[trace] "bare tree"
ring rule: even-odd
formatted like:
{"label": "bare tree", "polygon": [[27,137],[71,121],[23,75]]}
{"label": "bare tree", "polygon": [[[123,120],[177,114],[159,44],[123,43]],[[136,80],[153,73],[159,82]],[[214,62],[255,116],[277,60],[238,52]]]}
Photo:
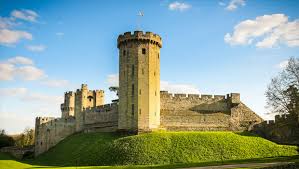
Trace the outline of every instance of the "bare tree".
{"label": "bare tree", "polygon": [[34,144],[34,129],[32,129],[28,127],[26,127],[23,133],[22,133],[15,137],[16,143],[17,146],[22,147],[32,145]]}
{"label": "bare tree", "polygon": [[298,117],[299,111],[299,90],[298,92],[299,86],[299,59],[293,57],[288,60],[288,64],[287,65],[282,72],[279,73],[278,76],[274,77],[268,87],[266,92],[267,102],[267,106],[271,108],[273,113],[280,114],[290,114],[296,116],[294,117]]}

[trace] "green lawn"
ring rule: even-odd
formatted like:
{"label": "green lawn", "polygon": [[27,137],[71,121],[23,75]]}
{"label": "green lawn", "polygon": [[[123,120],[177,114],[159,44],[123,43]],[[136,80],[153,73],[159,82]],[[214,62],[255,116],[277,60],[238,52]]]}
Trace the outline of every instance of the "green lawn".
{"label": "green lawn", "polygon": [[191,163],[174,164],[164,165],[138,165],[116,166],[82,166],[78,167],[74,166],[69,167],[53,166],[37,165],[33,165],[27,164],[23,162],[19,162],[14,159],[8,155],[6,154],[0,153],[0,168],[3,169],[39,169],[43,168],[48,169],[115,169],[143,169],[147,168],[152,169],[168,169],[179,168],[186,167],[184,168],[192,167],[207,166],[216,165],[231,164],[252,163],[276,162],[279,161],[289,161],[298,162],[299,164],[299,156],[285,157],[280,157],[264,158],[260,159],[238,160],[233,160],[221,162],[213,162]]}
{"label": "green lawn", "polygon": [[[224,163],[265,162],[279,160],[288,160],[291,158],[298,158],[298,153],[295,146],[278,145],[272,142],[256,136],[232,133],[233,132],[157,132],[153,133],[132,136],[121,136],[111,133],[82,133],[71,136],[61,142],[56,146],[33,160],[25,160],[18,162],[4,154],[0,154],[0,168],[49,168],[45,166],[61,168],[73,168],[77,165],[81,168],[168,168],[212,165]],[[127,165],[125,166],[115,167],[119,165]],[[102,166],[100,167],[90,167],[92,166]]]}

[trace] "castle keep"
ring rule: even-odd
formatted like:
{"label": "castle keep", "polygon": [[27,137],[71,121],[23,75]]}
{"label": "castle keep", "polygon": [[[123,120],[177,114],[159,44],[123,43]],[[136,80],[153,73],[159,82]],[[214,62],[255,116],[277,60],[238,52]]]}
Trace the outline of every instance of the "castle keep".
{"label": "castle keep", "polygon": [[224,130],[237,131],[251,130],[254,125],[263,121],[261,118],[240,101],[240,94],[234,93],[225,95],[173,94],[166,91],[160,91],[160,48],[162,48],[162,40],[159,35],[149,32],[144,33],[140,31],[135,31],[134,33],[128,32],[118,36],[117,45],[119,52],[119,87],[118,91],[119,101],[109,104],[104,104],[104,90],[89,90],[87,85],[83,84],[81,88],[74,92],[66,92],[64,98],[64,102],[61,106],[62,118],[42,117],[37,117],[35,127],[35,155],[39,155],[55,145],[66,137],[76,132],[111,132],[122,131],[138,133],[162,129],[172,131],[220,131]]}

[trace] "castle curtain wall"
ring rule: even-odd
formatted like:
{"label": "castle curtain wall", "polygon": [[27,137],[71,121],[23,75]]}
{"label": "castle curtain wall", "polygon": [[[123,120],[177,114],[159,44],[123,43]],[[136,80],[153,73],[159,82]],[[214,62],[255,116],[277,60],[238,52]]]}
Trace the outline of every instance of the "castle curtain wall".
{"label": "castle curtain wall", "polygon": [[172,131],[221,131],[225,130],[236,131],[240,131],[250,129],[253,125],[262,121],[263,120],[241,102],[238,98],[239,98],[239,94],[233,94],[225,96],[223,95],[206,95],[188,94],[190,95],[182,94],[171,94],[167,92],[161,92],[161,128]]}
{"label": "castle curtain wall", "polygon": [[113,132],[117,130],[118,126],[118,105],[115,103],[111,104],[108,104],[100,106],[93,108],[86,109],[84,112],[85,116],[84,129],[85,132]]}
{"label": "castle curtain wall", "polygon": [[75,120],[73,117],[65,118],[61,118],[41,117],[37,117],[36,119],[35,134],[35,156],[47,151],[48,150],[66,137],[75,133]]}

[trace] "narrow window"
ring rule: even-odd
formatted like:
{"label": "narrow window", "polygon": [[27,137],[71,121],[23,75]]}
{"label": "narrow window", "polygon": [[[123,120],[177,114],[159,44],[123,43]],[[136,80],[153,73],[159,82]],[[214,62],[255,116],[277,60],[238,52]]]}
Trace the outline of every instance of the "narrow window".
{"label": "narrow window", "polygon": [[139,93],[141,96],[141,90],[140,88]]}
{"label": "narrow window", "polygon": [[134,65],[132,65],[132,76],[134,76]]}
{"label": "narrow window", "polygon": [[142,67],[142,74],[144,74],[144,69]]}
{"label": "narrow window", "polygon": [[139,109],[139,114],[141,114],[141,109]]}
{"label": "narrow window", "polygon": [[134,115],[134,104],[132,104],[132,115]]}
{"label": "narrow window", "polygon": [[156,72],[154,72],[154,77],[156,74]]}
{"label": "narrow window", "polygon": [[156,90],[155,92],[155,97],[156,95]]}
{"label": "narrow window", "polygon": [[142,54],[146,54],[146,49],[144,48],[142,48]]}
{"label": "narrow window", "polygon": [[134,94],[134,84],[132,84],[132,97]]}
{"label": "narrow window", "polygon": [[158,54],[158,60],[159,58],[159,52]]}
{"label": "narrow window", "polygon": [[123,50],[123,54],[125,57],[126,53],[126,50]]}

